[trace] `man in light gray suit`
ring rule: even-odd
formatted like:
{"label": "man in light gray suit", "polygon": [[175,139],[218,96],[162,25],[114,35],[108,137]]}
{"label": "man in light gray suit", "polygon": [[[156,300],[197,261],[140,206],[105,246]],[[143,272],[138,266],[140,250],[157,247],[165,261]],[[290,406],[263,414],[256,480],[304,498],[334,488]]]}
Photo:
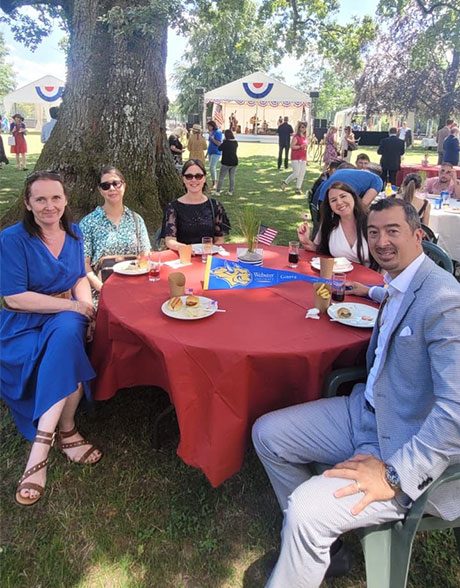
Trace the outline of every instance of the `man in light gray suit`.
{"label": "man in light gray suit", "polygon": [[[449,465],[460,463],[460,286],[455,279],[425,256],[422,247],[422,232],[415,208],[401,199],[383,200],[371,205],[368,220],[368,243],[372,255],[386,272],[387,290],[377,287],[368,292],[374,299],[383,300],[367,353],[368,377],[366,384],[356,384],[350,396],[324,399],[288,408],[262,416],[254,425],[253,439],[256,450],[267,472],[284,514],[282,544],[279,558],[267,584],[267,588],[314,588],[320,585],[330,562],[330,548],[340,535],[350,530],[403,518],[409,507]],[[427,507],[429,513],[451,520],[460,516],[460,482],[451,482],[434,491]],[[333,467],[321,476],[311,476],[307,464],[314,461],[330,463]]]}

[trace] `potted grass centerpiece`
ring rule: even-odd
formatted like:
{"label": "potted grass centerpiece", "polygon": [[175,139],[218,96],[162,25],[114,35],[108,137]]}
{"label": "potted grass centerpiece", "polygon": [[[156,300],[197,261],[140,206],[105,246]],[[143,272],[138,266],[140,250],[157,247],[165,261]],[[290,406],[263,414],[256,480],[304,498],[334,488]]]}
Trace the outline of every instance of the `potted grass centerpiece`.
{"label": "potted grass centerpiece", "polygon": [[260,226],[260,222],[256,216],[253,208],[249,207],[245,207],[238,216],[238,227],[245,239],[247,247],[247,251],[237,257],[240,261],[254,265],[262,265],[263,256],[259,253],[255,251],[257,244],[258,237]]}

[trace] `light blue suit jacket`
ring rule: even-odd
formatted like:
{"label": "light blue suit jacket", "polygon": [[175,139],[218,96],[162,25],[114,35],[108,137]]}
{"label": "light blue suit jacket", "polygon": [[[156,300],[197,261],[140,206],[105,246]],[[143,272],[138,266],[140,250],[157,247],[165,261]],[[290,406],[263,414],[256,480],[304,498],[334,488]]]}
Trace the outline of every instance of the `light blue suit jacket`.
{"label": "light blue suit jacket", "polygon": [[[378,435],[382,459],[394,466],[400,478],[402,490],[413,500],[417,499],[433,481],[437,479],[449,465],[460,463],[460,285],[455,278],[426,258],[415,275],[404,298],[393,325],[374,384],[374,398]],[[432,493],[429,503],[433,510],[446,519],[451,520],[460,516],[460,482],[456,481],[444,485]],[[377,325],[372,335],[367,354],[368,371],[374,360],[378,331]],[[409,327],[411,333],[408,337],[400,335],[404,327]]]}

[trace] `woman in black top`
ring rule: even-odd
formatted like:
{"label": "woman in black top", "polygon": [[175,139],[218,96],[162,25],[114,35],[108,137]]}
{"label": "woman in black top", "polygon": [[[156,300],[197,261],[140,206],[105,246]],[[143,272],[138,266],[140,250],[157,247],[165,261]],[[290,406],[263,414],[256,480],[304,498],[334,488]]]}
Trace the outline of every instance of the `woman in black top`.
{"label": "woman in black top", "polygon": [[177,127],[172,133],[169,138],[169,144],[173,158],[176,164],[182,164],[182,154],[185,149],[184,148],[180,140],[182,133],[182,127]]}
{"label": "woman in black top", "polygon": [[182,177],[187,191],[182,197],[168,204],[163,220],[162,235],[168,248],[176,250],[183,244],[201,243],[202,237],[212,236],[216,245],[224,243],[224,235],[229,234],[230,224],[224,208],[221,203],[214,199],[208,197],[203,193],[206,189],[206,169],[200,160],[191,159],[186,162],[182,169]]}
{"label": "woman in black top", "polygon": [[229,189],[228,194],[233,196],[235,171],[238,164],[238,158],[236,152],[237,152],[238,144],[231,129],[224,132],[225,139],[219,147],[219,150],[222,151],[222,156],[220,172],[217,188],[217,194],[219,194],[227,173],[229,174]]}

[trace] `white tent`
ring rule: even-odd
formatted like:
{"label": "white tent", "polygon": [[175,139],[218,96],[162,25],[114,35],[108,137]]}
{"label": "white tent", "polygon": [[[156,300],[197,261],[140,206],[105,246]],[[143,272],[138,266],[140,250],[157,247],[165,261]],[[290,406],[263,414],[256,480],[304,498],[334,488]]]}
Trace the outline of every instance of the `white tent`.
{"label": "white tent", "polygon": [[243,134],[246,128],[252,131],[251,117],[256,116],[260,122],[259,130],[262,128],[263,120],[267,122],[269,128],[276,129],[279,116],[288,116],[291,124],[295,125],[298,121],[303,120],[309,123],[309,130],[311,119],[311,100],[308,95],[284,83],[261,72],[256,72],[204,94],[205,103],[214,103],[213,114],[213,119],[222,119],[224,128],[229,128],[229,116],[234,113]]}
{"label": "white tent", "polygon": [[47,75],[20,88],[4,96],[3,102],[6,116],[13,115],[17,103],[33,103],[35,106],[35,117],[37,121],[37,127],[41,128],[43,121],[43,112],[45,109],[45,117],[49,121],[49,108],[53,106],[57,106],[61,103],[61,99],[64,89],[65,82],[51,75]]}

